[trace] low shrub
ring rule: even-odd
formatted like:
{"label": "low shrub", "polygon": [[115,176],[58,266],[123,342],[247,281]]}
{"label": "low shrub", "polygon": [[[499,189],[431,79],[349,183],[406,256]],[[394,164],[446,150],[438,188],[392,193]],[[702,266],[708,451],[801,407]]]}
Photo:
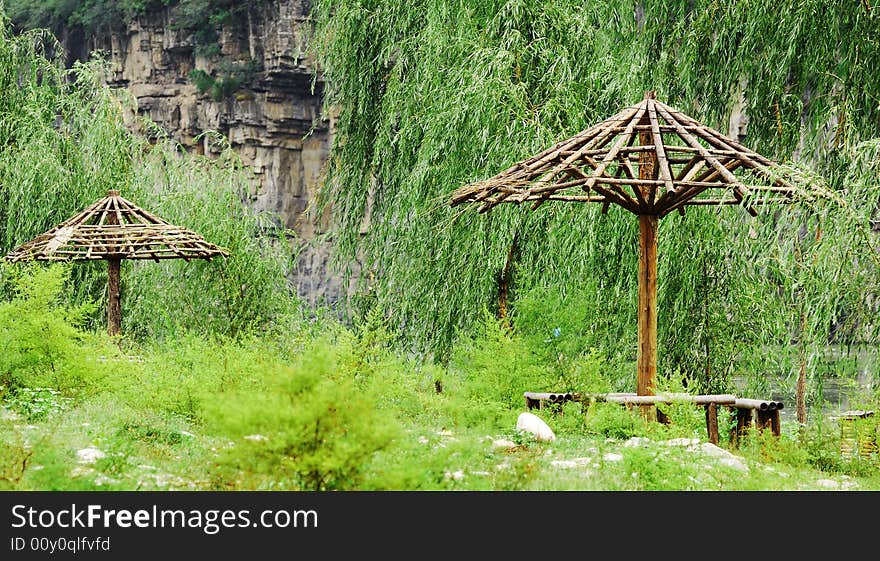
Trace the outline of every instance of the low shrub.
{"label": "low shrub", "polygon": [[373,396],[356,389],[350,372],[341,367],[352,357],[341,355],[338,347],[319,341],[307,348],[288,365],[280,362],[270,365],[253,388],[240,388],[204,396],[206,427],[230,440],[230,445],[219,452],[215,468],[215,483],[219,488],[315,490],[356,489],[362,479],[366,462],[378,451],[390,446],[397,432],[397,426],[392,417],[375,410]]}
{"label": "low shrub", "polygon": [[9,286],[10,298],[0,303],[0,396],[9,399],[22,406],[27,414],[37,413],[41,403],[50,408],[49,402],[61,404],[54,391],[68,397],[97,388],[107,369],[95,359],[112,352],[106,338],[82,330],[79,326],[92,310],[92,305],[66,306],[62,304],[61,292],[68,278],[69,268],[61,265],[44,266],[36,265],[0,265],[0,282]]}

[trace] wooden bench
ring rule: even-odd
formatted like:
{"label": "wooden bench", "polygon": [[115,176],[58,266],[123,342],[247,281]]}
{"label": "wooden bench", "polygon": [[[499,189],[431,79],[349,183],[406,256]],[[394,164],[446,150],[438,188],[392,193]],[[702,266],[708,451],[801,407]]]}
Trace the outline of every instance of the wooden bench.
{"label": "wooden bench", "polygon": [[[567,392],[523,392],[527,409],[542,409],[553,406],[555,410],[561,410],[561,405],[569,401],[582,403],[584,405],[598,401],[619,403],[629,408],[636,406],[654,406],[658,404],[689,403],[705,407],[708,440],[713,444],[719,444],[718,413],[718,406],[727,406],[736,416],[736,427],[731,430],[730,439],[732,443],[738,444],[739,440],[751,427],[754,412],[756,426],[759,430],[770,429],[775,436],[781,436],[780,412],[783,407],[782,401],[747,399],[738,398],[730,394],[693,395],[682,393],[663,393],[651,396],[639,396],[633,393],[607,393],[603,394]],[[657,410],[657,421],[668,423],[667,417]]]}
{"label": "wooden bench", "polygon": [[756,427],[761,431],[769,428],[774,436],[781,436],[780,412],[784,407],[784,402],[773,400],[762,400],[738,398],[733,406],[729,406],[731,413],[736,415],[736,427],[731,429],[730,439],[734,444],[738,444],[740,438],[747,433],[751,426],[754,417]]}

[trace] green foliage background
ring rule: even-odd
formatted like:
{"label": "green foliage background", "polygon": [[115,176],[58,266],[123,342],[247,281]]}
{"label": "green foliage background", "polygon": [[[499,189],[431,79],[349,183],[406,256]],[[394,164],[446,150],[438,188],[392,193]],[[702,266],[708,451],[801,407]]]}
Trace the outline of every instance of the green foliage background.
{"label": "green foliage background", "polygon": [[[581,348],[599,348],[611,364],[626,364],[635,359],[637,220],[618,209],[603,217],[593,205],[547,204],[535,212],[502,204],[486,216],[447,206],[450,193],[462,184],[491,175],[641,99],[644,90],[656,89],[659,98],[723,132],[733,107],[741,99],[749,120],[744,144],[776,160],[803,168],[831,193],[813,205],[769,209],[755,220],[736,208],[700,209],[665,218],[660,227],[659,310],[661,373],[680,373],[707,389],[722,389],[746,363],[752,372],[795,372],[801,356],[817,361],[826,343],[865,344],[876,351],[878,328],[877,154],[880,111],[879,15],[865,2],[834,4],[818,1],[751,1],[577,2],[566,0],[419,1],[403,3],[380,0],[318,0],[312,10],[317,27],[312,47],[328,83],[327,105],[339,113],[329,175],[321,199],[333,207],[339,228],[335,242],[343,265],[361,254],[366,262],[365,289],[351,302],[355,314],[378,305],[413,349],[445,359],[459,332],[473,328],[483,308],[496,309],[497,280],[515,235],[520,243],[514,278],[513,324],[524,331],[565,326],[563,337],[577,337]],[[360,232],[369,211],[369,231]]]}
{"label": "green foliage background", "polygon": [[[647,441],[705,437],[704,415],[685,403],[663,407],[672,424],[647,423],[633,411],[606,403],[541,410],[560,439],[540,444],[514,428],[524,390],[631,390],[634,351],[636,230],[632,216],[576,206],[546,205],[537,213],[502,207],[487,217],[448,209],[449,193],[594,122],[654,88],[667,100],[722,130],[741,83],[750,120],[746,142],[773,157],[809,168],[824,199],[770,211],[754,221],[733,208],[695,211],[666,219],[661,228],[661,388],[680,392],[685,381],[708,391],[725,389],[740,371],[765,395],[768,373],[793,374],[807,361],[816,382],[864,367],[839,352],[877,351],[878,308],[877,203],[880,196],[875,17],[868,2],[832,8],[819,3],[654,3],[414,2],[327,0],[316,3],[314,50],[332,86],[328,104],[339,113],[337,141],[322,201],[335,209],[340,264],[365,257],[367,268],[347,326],[321,316],[305,318],[287,282],[291,250],[272,216],[252,212],[242,203],[249,179],[224,138],[208,132],[223,154],[216,160],[189,155],[147,119],[134,118],[129,99],[103,84],[103,61],[65,68],[59,43],[45,30],[13,34],[5,18],[0,25],[0,251],[4,252],[53,226],[112,189],[231,250],[231,258],[210,263],[125,263],[123,340],[103,334],[104,264],[0,265],[0,489],[375,489],[794,490],[824,488],[832,475],[841,488],[878,489],[876,457],[842,453],[842,428],[821,417],[791,438],[754,432],[737,444],[744,459],[768,468],[742,471]],[[496,321],[497,278],[516,238],[512,321]],[[42,6],[93,9],[111,2],[43,2]],[[194,0],[178,5],[224,8],[232,3]],[[560,469],[555,458],[578,457],[577,470]],[[878,435],[875,419],[862,426],[866,435]],[[857,403],[876,408],[876,394]],[[100,451],[89,464],[78,455]],[[136,10],[150,3],[116,3]]]}
{"label": "green foliage background", "polygon": [[[733,376],[755,371],[789,377],[806,361],[813,373],[844,351],[876,353],[878,334],[877,152],[878,148],[878,16],[868,3],[671,1],[646,3],[627,0],[587,4],[565,0],[449,1],[320,0],[311,5],[315,31],[310,44],[327,86],[327,108],[339,116],[329,170],[319,203],[334,208],[337,263],[344,272],[363,261],[360,289],[349,301],[348,318],[354,324],[375,308],[388,320],[398,342],[418,355],[448,361],[458,337],[479,327],[484,310],[496,311],[499,274],[515,239],[512,309],[512,327],[535,348],[545,345],[561,374],[595,351],[618,377],[615,389],[628,389],[635,346],[636,222],[619,210],[603,216],[590,205],[547,204],[535,213],[502,205],[487,216],[448,207],[448,195],[459,185],[488,176],[640,99],[643,90],[654,89],[664,101],[725,132],[731,111],[740,104],[749,118],[744,143],[772,158],[807,169],[828,192],[815,204],[768,209],[756,220],[733,208],[698,209],[663,220],[660,237],[660,370],[712,390],[723,390]],[[47,210],[45,223],[18,220],[33,232],[7,228],[6,248],[106,189],[130,181],[132,161],[153,176],[136,180],[147,184],[173,164],[161,149],[150,149],[145,159],[128,151],[126,133],[114,121],[113,103],[96,106],[108,119],[83,121],[87,148],[100,145],[102,166],[82,163],[80,172],[65,171],[80,155],[52,156],[47,166],[9,170],[9,185],[20,183],[47,194],[56,186],[81,180],[82,188],[55,187],[73,201]],[[209,46],[219,29],[262,2],[231,3],[224,0],[33,2],[8,0],[7,7],[19,25],[104,30],[100,13],[122,21],[170,5],[175,26],[193,33],[199,45]],[[231,332],[279,315],[281,266],[261,261],[268,284],[227,277],[223,289],[194,303],[183,296],[167,309],[182,311],[172,324],[203,308],[238,314]],[[169,321],[150,319],[157,275],[165,275],[182,288],[162,294],[184,294],[200,264],[181,276],[153,266],[130,281],[144,290],[130,322],[142,335],[162,335]],[[53,110],[47,110],[34,133],[23,120],[16,134],[44,135],[31,152],[44,159],[58,141]],[[231,213],[244,180],[231,179],[220,201],[201,199],[218,213]],[[105,97],[94,81],[98,69],[75,68],[80,96]],[[73,283],[81,297],[99,294],[99,270]],[[13,217],[32,204],[25,191],[3,211]],[[45,108],[59,103],[35,74],[32,78]],[[206,322],[222,330],[226,316],[205,312],[190,327]],[[238,238],[260,256],[274,244]],[[161,180],[171,194],[193,181]],[[234,159],[229,151],[223,164],[236,176]],[[174,171],[179,179],[192,173],[185,164]],[[259,216],[248,229],[261,232]],[[201,174],[203,185],[219,183]]]}
{"label": "green foliage background", "polygon": [[166,9],[173,27],[192,34],[198,53],[205,55],[219,54],[218,38],[220,29],[224,26],[242,25],[243,17],[251,8],[265,4],[267,0],[251,0],[247,2],[237,2],[233,0],[44,0],[36,2],[32,0],[4,0],[6,10],[10,18],[22,29],[48,29],[58,36],[71,37],[78,35],[86,38],[92,35],[119,32],[131,20],[148,13]]}
{"label": "green foliage background", "polygon": [[[291,267],[292,251],[274,217],[253,212],[242,203],[250,187],[246,172],[222,137],[212,137],[223,153],[219,159],[184,155],[181,148],[148,120],[135,121],[133,108],[122,92],[104,86],[105,68],[100,60],[66,69],[54,37],[40,29],[13,36],[5,19],[0,22],[0,199],[0,250],[3,254],[60,223],[112,190],[174,223],[190,228],[231,253],[230,258],[206,261],[123,262],[123,331],[134,337],[164,338],[189,330],[230,335],[272,327],[297,314],[299,307],[286,276]],[[71,272],[68,296],[76,304],[103,300],[106,289],[106,263],[77,263]],[[90,326],[104,325],[99,305],[91,316]],[[150,134],[133,133],[126,124]]]}

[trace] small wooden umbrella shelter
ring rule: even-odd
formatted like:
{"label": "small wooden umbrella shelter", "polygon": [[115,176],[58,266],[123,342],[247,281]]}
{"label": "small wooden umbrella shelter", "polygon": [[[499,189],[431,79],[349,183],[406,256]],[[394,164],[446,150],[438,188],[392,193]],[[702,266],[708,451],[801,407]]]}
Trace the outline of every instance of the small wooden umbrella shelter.
{"label": "small wooden umbrella shelter", "polygon": [[656,377],[657,333],[656,297],[657,283],[657,232],[659,220],[672,212],[684,213],[686,206],[740,205],[754,217],[756,205],[791,202],[797,193],[793,174],[736,141],[656,99],[655,91],[647,91],[642,101],[510,168],[489,179],[466,185],[453,192],[450,204],[477,203],[481,214],[504,202],[518,204],[530,201],[533,211],[547,201],[601,203],[603,215],[613,203],[636,215],[640,226],[638,289],[637,395],[654,395]]}
{"label": "small wooden umbrella shelter", "polygon": [[107,327],[109,335],[118,335],[121,329],[120,270],[122,259],[151,259],[157,261],[161,259],[211,259],[217,256],[229,256],[226,250],[208,242],[197,234],[185,228],[173,225],[120,196],[118,191],[110,190],[106,196],[71,218],[16,248],[4,257],[11,262],[34,260],[51,261],[94,260],[105,259],[108,264],[108,294]]}

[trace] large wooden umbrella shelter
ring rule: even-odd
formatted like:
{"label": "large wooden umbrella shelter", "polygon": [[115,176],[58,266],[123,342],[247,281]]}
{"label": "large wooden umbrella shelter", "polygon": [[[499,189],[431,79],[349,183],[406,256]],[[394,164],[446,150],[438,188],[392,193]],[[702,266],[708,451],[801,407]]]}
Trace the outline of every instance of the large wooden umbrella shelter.
{"label": "large wooden umbrella shelter", "polygon": [[164,259],[211,259],[218,256],[229,256],[226,250],[208,242],[197,234],[185,228],[173,225],[120,196],[118,191],[110,190],[106,196],[71,218],[16,248],[4,257],[9,261],[14,262],[34,260],[49,261],[94,260],[105,259],[108,264],[108,293],[107,326],[109,335],[118,335],[121,329],[120,270],[122,259],[151,259],[157,261]]}
{"label": "large wooden umbrella shelter", "polygon": [[601,203],[603,215],[613,203],[636,215],[640,226],[638,286],[638,307],[637,396],[654,395],[657,359],[657,232],[659,220],[673,212],[684,214],[686,206],[739,205],[753,216],[757,215],[755,207],[762,204],[791,202],[796,192],[793,174],[784,172],[782,167],[730,138],[656,99],[655,91],[648,91],[640,102],[516,165],[491,178],[466,185],[453,192],[450,204],[477,203],[482,214],[502,203],[530,203],[533,210],[548,201]]}

